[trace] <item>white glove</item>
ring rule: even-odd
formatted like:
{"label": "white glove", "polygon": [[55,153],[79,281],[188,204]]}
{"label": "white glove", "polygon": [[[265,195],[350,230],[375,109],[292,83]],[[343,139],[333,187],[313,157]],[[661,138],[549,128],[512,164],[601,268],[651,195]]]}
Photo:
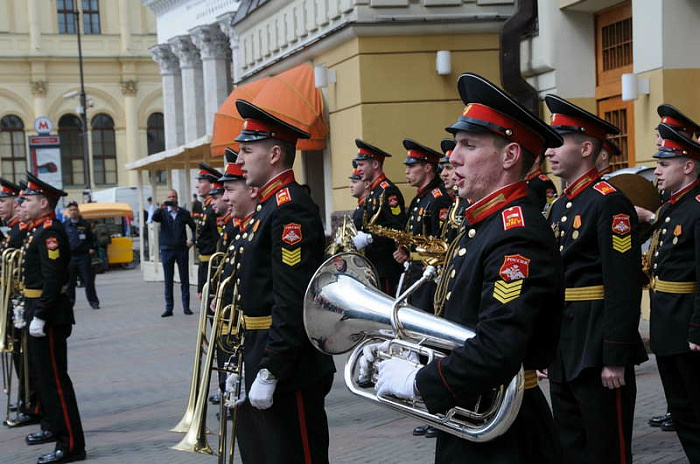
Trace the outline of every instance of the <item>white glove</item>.
{"label": "white glove", "polygon": [[278,380],[276,379],[262,379],[260,372],[259,372],[252,386],[248,397],[251,405],[257,409],[264,410],[270,408],[273,404],[273,396]]}
{"label": "white glove", "polygon": [[420,368],[409,361],[398,358],[393,358],[379,363],[379,370],[377,382],[375,387],[378,395],[383,396],[390,395],[411,400],[415,400],[417,396],[414,390],[414,383],[416,375]]}
{"label": "white glove", "polygon": [[226,403],[227,408],[236,407],[242,404],[247,398],[245,386],[245,371],[244,368],[241,375],[234,373],[229,373],[226,379],[225,389],[229,398]]}
{"label": "white glove", "polygon": [[373,242],[373,235],[360,231],[359,230],[353,238],[353,243],[355,247],[358,251],[364,248]]}
{"label": "white glove", "polygon": [[[369,344],[363,348],[363,354],[359,361],[359,382],[365,382],[371,379],[372,372],[372,365],[377,359],[376,353],[380,351],[388,354],[391,341],[388,340],[381,343]],[[398,354],[395,349],[393,355],[397,355],[415,364],[419,364],[419,357],[417,353],[413,351],[402,351]]]}
{"label": "white glove", "polygon": [[30,324],[29,330],[29,334],[34,337],[43,337],[46,335],[44,331],[45,321],[34,316]]}

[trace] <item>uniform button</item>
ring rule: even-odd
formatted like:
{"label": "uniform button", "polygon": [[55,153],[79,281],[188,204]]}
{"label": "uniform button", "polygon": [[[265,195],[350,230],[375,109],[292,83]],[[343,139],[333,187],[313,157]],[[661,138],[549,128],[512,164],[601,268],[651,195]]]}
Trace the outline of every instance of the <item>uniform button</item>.
{"label": "uniform button", "polygon": [[238,302],[239,300],[240,302],[241,296],[241,294],[239,293],[236,298]]}
{"label": "uniform button", "polygon": [[564,249],[563,245],[560,245],[559,250],[562,251],[563,251],[563,247]]}
{"label": "uniform button", "polygon": [[246,239],[248,235],[247,232],[243,234],[242,237],[244,239]]}
{"label": "uniform button", "polygon": [[235,240],[239,240],[241,236],[239,235],[241,234],[237,234],[235,237]]}
{"label": "uniform button", "polygon": [[456,274],[456,270],[454,269],[452,269],[450,273],[450,278],[454,278]]}
{"label": "uniform button", "polygon": [[237,278],[236,281],[236,285],[240,285],[240,278]]}
{"label": "uniform button", "polygon": [[257,204],[256,211],[260,211],[262,209],[262,205],[259,204],[258,206]]}
{"label": "uniform button", "polygon": [[659,243],[659,247],[662,247],[663,245],[663,241],[660,241]]}
{"label": "uniform button", "polygon": [[458,252],[459,256],[464,256],[466,252],[466,248],[462,247],[464,248],[460,248]]}
{"label": "uniform button", "polygon": [[451,295],[451,292],[448,292],[445,297],[446,300],[449,300]]}
{"label": "uniform button", "polygon": [[667,230],[668,229],[664,228],[662,230],[662,234],[666,234]]}
{"label": "uniform button", "polygon": [[565,206],[567,207],[565,208],[571,208],[572,204],[572,202],[567,202]]}
{"label": "uniform button", "polygon": [[562,229],[560,232],[560,237],[564,237],[565,233],[564,229],[563,231]]}
{"label": "uniform button", "polygon": [[239,249],[239,253],[243,254],[242,253],[244,252],[244,248],[241,246]]}
{"label": "uniform button", "polygon": [[417,205],[416,207],[413,208],[413,211],[417,211],[418,209]]}
{"label": "uniform button", "polygon": [[241,264],[240,262],[236,264],[236,269],[240,269],[241,265]]}
{"label": "uniform button", "polygon": [[659,256],[659,251],[656,251],[654,254],[654,256]]}
{"label": "uniform button", "polygon": [[665,220],[666,223],[670,222],[671,218],[669,217],[668,216]]}
{"label": "uniform button", "polygon": [[468,232],[468,237],[470,238],[474,238],[476,234],[476,230],[474,229],[470,229]]}
{"label": "uniform button", "polygon": [[562,216],[561,221],[561,222],[565,222],[567,221],[567,217],[566,216]]}
{"label": "uniform button", "polygon": [[654,263],[653,268],[656,269],[657,269],[658,265],[657,263]]}
{"label": "uniform button", "polygon": [[419,222],[422,220],[422,216],[418,216],[416,220]]}

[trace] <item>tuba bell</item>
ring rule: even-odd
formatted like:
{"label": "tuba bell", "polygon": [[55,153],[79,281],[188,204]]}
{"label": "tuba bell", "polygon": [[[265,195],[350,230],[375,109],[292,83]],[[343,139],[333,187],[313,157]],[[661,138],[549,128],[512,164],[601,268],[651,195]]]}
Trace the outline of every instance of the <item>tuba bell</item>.
{"label": "tuba bell", "polygon": [[412,401],[377,395],[373,387],[360,386],[358,379],[359,362],[364,346],[378,342],[391,341],[388,356],[402,356],[398,351],[411,351],[429,360],[445,356],[474,336],[473,330],[432,315],[404,303],[405,299],[425,281],[433,277],[426,275],[395,300],[377,289],[378,277],[371,263],[359,254],[345,253],[334,256],[322,264],[309,283],[304,299],[304,325],[311,343],[324,354],[336,355],[353,350],[345,366],[344,379],[349,390],[355,394],[425,422],[438,429],[470,441],[483,442],[491,440],[506,432],[518,414],[524,390],[524,376],[523,369],[506,385],[499,386],[481,396],[471,408],[457,406],[442,414],[431,414],[420,400]]}

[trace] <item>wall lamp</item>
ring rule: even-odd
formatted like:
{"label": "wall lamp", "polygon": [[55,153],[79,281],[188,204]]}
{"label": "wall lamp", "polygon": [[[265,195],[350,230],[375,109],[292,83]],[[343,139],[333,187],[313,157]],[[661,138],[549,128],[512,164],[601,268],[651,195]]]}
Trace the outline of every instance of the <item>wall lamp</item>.
{"label": "wall lamp", "polygon": [[329,83],[336,83],[336,70],[330,70],[324,65],[319,66],[314,66],[314,73],[315,87],[320,89],[321,88],[326,88]]}
{"label": "wall lamp", "polygon": [[649,95],[650,91],[650,80],[647,78],[639,78],[635,73],[629,73],[621,75],[621,80],[622,89],[621,94],[622,94],[621,99],[624,101],[632,101],[637,99],[639,94],[645,95]]}
{"label": "wall lamp", "polygon": [[436,70],[439,75],[450,75],[452,71],[451,62],[451,52],[446,50],[437,51],[436,58]]}

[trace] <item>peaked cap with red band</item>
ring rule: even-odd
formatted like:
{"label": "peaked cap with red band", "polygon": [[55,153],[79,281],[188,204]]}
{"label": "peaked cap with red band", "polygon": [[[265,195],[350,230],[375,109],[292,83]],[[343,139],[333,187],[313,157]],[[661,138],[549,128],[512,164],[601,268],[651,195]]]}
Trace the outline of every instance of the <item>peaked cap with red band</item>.
{"label": "peaked cap with red band", "polygon": [[207,180],[210,182],[214,182],[218,180],[222,175],[219,171],[208,165],[204,163],[198,163],[199,169],[196,176],[196,179],[202,179]]}
{"label": "peaked cap with red band", "polygon": [[561,146],[563,142],[562,138],[550,127],[502,90],[486,79],[478,75],[470,73],[465,73],[458,78],[458,90],[463,101],[467,105],[456,123],[445,129],[453,135],[460,131],[483,133],[488,132],[497,134],[511,142],[517,143],[536,156],[543,154],[547,148]]}
{"label": "peaked cap with red band", "polygon": [[375,159],[379,161],[383,161],[387,157],[391,157],[390,154],[374,146],[359,139],[355,139],[355,143],[358,149],[358,153],[353,161],[357,161]]}
{"label": "peaked cap with red band", "polygon": [[446,138],[441,140],[440,146],[444,156],[440,159],[439,163],[440,165],[449,163],[450,161],[449,159],[452,152],[456,146],[456,140],[452,138]]}
{"label": "peaked cap with red band", "polygon": [[56,199],[69,195],[67,193],[50,185],[47,183],[40,180],[40,179],[29,172],[27,172],[27,187],[22,194],[23,196],[42,195]]}
{"label": "peaked cap with red band", "polygon": [[0,197],[16,197],[20,195],[21,188],[17,185],[3,178],[0,178]]}
{"label": "peaked cap with red band", "polygon": [[616,157],[621,155],[621,152],[618,146],[614,143],[607,139],[603,142],[602,147],[602,149],[606,151],[609,155],[611,157]]}
{"label": "peaked cap with red band", "polygon": [[362,178],[362,176],[359,170],[355,169],[354,169],[352,173],[349,177],[349,179],[354,180],[361,180]]}
{"label": "peaked cap with red band", "polygon": [[231,181],[244,180],[243,172],[241,167],[236,162],[238,154],[233,150],[229,148],[225,148],[225,155],[226,163],[224,175],[221,176],[218,180],[218,182],[226,182]]}
{"label": "peaked cap with red band", "polygon": [[411,165],[422,162],[433,164],[437,164],[442,156],[442,153],[439,152],[417,142],[411,139],[403,139],[403,147],[408,150],[406,159],[403,164],[407,165]]}
{"label": "peaked cap with red band", "polygon": [[579,107],[556,95],[550,94],[545,96],[545,102],[552,113],[550,125],[560,134],[564,135],[566,134],[577,133],[595,138],[601,141],[605,141],[608,135],[618,135],[620,132],[618,128],[595,115]]}
{"label": "peaked cap with red band", "polygon": [[693,140],[677,129],[667,124],[661,124],[658,126],[659,134],[663,140],[658,152],[653,157],[659,159],[667,159],[681,157],[687,157],[696,160],[700,160],[700,143]]}
{"label": "peaked cap with red band", "polygon": [[657,113],[661,119],[660,124],[665,124],[672,127],[677,130],[685,133],[692,137],[693,136],[700,133],[700,126],[673,106],[668,104],[662,104],[657,109]]}
{"label": "peaked cap with red band", "polygon": [[256,106],[244,100],[239,99],[235,101],[237,110],[244,121],[241,132],[234,140],[237,142],[252,142],[269,139],[274,139],[294,144],[300,139],[309,139],[311,135],[289,124]]}

